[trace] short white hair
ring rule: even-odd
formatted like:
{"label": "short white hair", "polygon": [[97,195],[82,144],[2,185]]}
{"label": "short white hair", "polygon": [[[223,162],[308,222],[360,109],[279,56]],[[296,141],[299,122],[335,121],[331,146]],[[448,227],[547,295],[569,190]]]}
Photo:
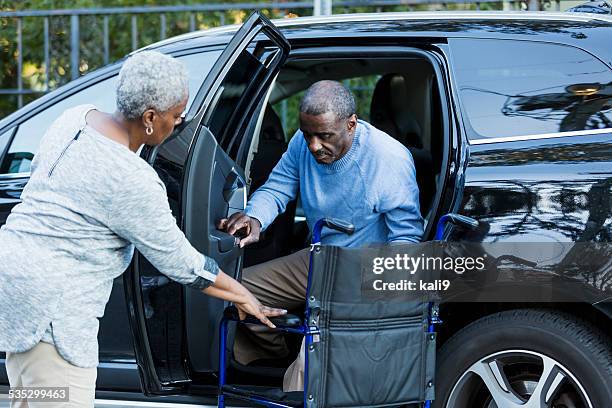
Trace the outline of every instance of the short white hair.
{"label": "short white hair", "polygon": [[172,57],[156,51],[142,51],[131,56],[124,62],[120,71],[116,91],[116,100],[117,108],[126,119],[139,119],[147,109],[153,109],[159,112],[165,112],[182,102],[188,96],[188,74],[185,65],[180,61]]}

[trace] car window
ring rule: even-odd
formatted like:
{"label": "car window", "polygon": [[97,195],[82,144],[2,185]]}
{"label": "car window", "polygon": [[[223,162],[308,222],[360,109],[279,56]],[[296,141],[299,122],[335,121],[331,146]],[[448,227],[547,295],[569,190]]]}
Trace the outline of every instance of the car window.
{"label": "car window", "polygon": [[605,128],[612,128],[612,72],[605,64],[587,52],[568,46],[525,41],[478,39],[450,39],[452,56],[457,85],[463,110],[472,126],[470,138],[482,138],[516,136]]}
{"label": "car window", "polygon": [[11,128],[0,135],[0,157],[1,157],[8,143],[14,128]]}
{"label": "car window", "polygon": [[93,104],[103,111],[114,111],[115,105],[114,92],[108,90],[113,90],[115,86],[117,77],[115,76],[95,84],[72,95],[56,103],[23,123],[19,127],[6,156],[3,161],[2,169],[7,173],[24,172],[29,172],[31,162],[38,149],[40,140],[48,127],[67,109],[82,104]]}
{"label": "car window", "polygon": [[[82,104],[95,104],[101,111],[112,112],[116,109],[114,89],[116,85],[117,76],[113,76],[65,98],[24,122],[19,127],[16,135],[0,168],[0,173],[29,172],[31,162],[38,148],[42,136],[51,123],[61,115],[66,109]],[[176,57],[186,64],[189,74],[189,99],[187,107],[188,109],[198,89],[208,73],[220,55],[221,51],[210,51]],[[0,139],[0,147],[2,144],[2,135]]]}
{"label": "car window", "polygon": [[257,57],[249,50],[243,50],[239,55],[236,61],[230,68],[228,73],[225,77],[220,85],[217,97],[208,123],[212,133],[218,140],[224,150],[229,151],[230,139],[232,135],[227,129],[227,125],[233,115],[236,111],[243,98],[252,79],[263,67]]}
{"label": "car window", "polygon": [[186,65],[189,75],[189,97],[186,109],[188,111],[195,97],[198,90],[220,55],[223,50],[217,50],[213,51],[203,52],[176,57]]}
{"label": "car window", "polygon": [[235,159],[240,146],[249,141],[249,137],[241,137],[236,132],[236,127],[241,121],[237,119],[244,117],[244,110],[259,93],[260,82],[265,75],[269,71],[270,65],[280,51],[276,46],[268,47],[257,47],[253,45],[239,53],[221,82],[210,107],[210,112],[205,118],[206,124],[219,143],[222,149]]}

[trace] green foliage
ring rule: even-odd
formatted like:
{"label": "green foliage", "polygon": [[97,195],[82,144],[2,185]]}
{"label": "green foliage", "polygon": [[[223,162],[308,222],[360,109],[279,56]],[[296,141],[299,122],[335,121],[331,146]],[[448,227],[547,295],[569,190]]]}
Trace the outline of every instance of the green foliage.
{"label": "green foliage", "polygon": [[[71,28],[69,15],[49,17],[49,66],[45,67],[44,44],[44,17],[30,17],[22,19],[22,70],[18,73],[17,18],[0,18],[0,89],[17,89],[18,77],[22,78],[22,87],[32,93],[22,96],[22,104],[26,104],[48,91],[71,81],[71,48],[70,44]],[[139,14],[136,18],[137,34],[136,49],[160,40],[190,31],[192,20],[196,30],[215,27],[226,24],[239,24],[250,14],[251,10],[228,10],[226,11],[190,13],[166,13],[166,35],[160,33],[161,19],[160,14]],[[0,11],[13,11],[61,9],[83,9],[117,7],[149,6],[192,5],[207,3],[224,4],[246,2],[262,2],[270,0],[79,0],[28,0],[16,1],[0,0]],[[105,65],[104,40],[104,16],[79,16],[79,73],[84,74]],[[108,62],[116,61],[132,51],[132,16],[126,14],[108,15],[109,47]],[[421,10],[441,9],[441,6],[422,5],[416,6],[399,5],[380,7],[334,7],[333,13]],[[312,9],[281,10],[277,9],[263,9],[263,13],[272,18],[310,15]],[[17,96],[0,94],[0,119],[19,107]],[[285,109],[289,112],[297,112],[297,101],[287,100]],[[474,8],[474,5],[450,4],[449,9]],[[297,128],[297,124],[287,122],[291,129]],[[483,4],[483,8],[499,6]],[[295,113],[289,116],[295,119]],[[358,102],[360,97],[356,90]]]}
{"label": "green foliage", "polygon": [[[30,17],[21,19],[22,25],[22,56],[23,60],[21,74],[24,89],[34,93],[22,96],[24,105],[42,95],[48,90],[54,89],[72,80],[71,71],[71,47],[70,42],[71,28],[69,15],[49,17],[49,67],[45,67],[44,44],[44,17]],[[186,13],[166,13],[166,32],[161,34],[161,16],[157,14],[136,14],[137,39],[136,37],[136,49],[170,37],[189,32],[193,23],[196,30],[212,28],[226,24],[239,24],[250,14],[251,10],[227,10],[229,11]],[[54,9],[83,9],[117,7],[148,6],[196,5],[204,3],[221,3],[221,1],[179,0],[34,0],[14,1],[0,0],[0,10],[5,11],[45,10]],[[105,65],[104,40],[104,17],[99,15],[79,15],[79,73],[84,74]],[[0,18],[0,89],[18,89],[18,62],[17,18]],[[109,48],[108,59],[109,63],[120,59],[132,51],[132,16],[127,14],[108,15]],[[0,95],[0,119],[18,108],[18,97],[14,95]],[[272,18],[279,18],[285,16],[285,10],[262,10],[265,14]],[[223,4],[245,2],[244,0],[223,1]]]}

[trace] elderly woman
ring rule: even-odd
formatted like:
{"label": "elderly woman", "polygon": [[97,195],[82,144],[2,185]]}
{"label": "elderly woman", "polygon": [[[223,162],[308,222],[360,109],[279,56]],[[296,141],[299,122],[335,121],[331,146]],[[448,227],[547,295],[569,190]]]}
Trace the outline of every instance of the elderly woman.
{"label": "elderly woman", "polygon": [[14,208],[0,232],[0,349],[7,352],[6,366],[11,386],[69,386],[70,406],[93,406],[98,358],[97,338],[99,323],[110,295],[114,278],[122,274],[130,263],[135,247],[161,272],[178,282],[199,289],[205,294],[234,302],[242,315],[252,314],[273,328],[267,317],[282,314],[283,310],[264,307],[239,283],[222,272],[214,261],[194,249],[177,226],[170,210],[164,185],[154,170],[135,153],[141,145],[157,145],[163,142],[181,122],[188,98],[188,78],[184,66],[177,60],[156,52],[141,52],[126,60],[120,72],[116,91],[117,111],[111,114],[98,111],[94,105],[79,106],[68,110],[55,121],[46,132],[32,164],[31,178],[22,194],[22,202]]}

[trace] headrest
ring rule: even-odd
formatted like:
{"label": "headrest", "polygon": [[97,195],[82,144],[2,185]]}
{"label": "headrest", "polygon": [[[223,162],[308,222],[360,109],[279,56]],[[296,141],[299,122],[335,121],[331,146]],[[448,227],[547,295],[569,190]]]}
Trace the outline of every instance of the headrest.
{"label": "headrest", "polygon": [[379,79],[376,85],[371,102],[370,119],[372,125],[384,131],[408,147],[422,148],[421,133],[421,128],[410,109],[411,103],[411,99],[420,97],[420,95],[413,95],[407,84],[407,81],[404,75],[395,73],[386,74]]}
{"label": "headrest", "polygon": [[285,138],[281,120],[274,110],[270,104],[267,103],[262,124],[262,130],[261,134],[260,139],[269,141],[272,140],[276,141],[285,142]]}

